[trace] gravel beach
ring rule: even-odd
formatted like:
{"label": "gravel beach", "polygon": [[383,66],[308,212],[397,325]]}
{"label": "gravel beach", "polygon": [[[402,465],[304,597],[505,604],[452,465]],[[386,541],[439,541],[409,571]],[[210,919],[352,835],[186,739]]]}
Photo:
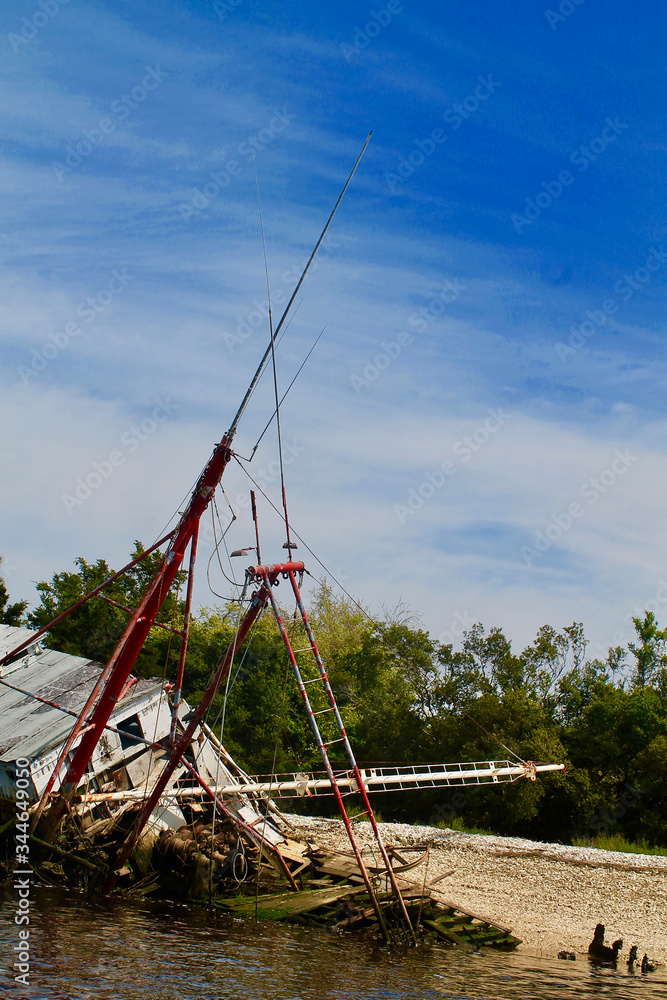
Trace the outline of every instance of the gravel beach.
{"label": "gravel beach", "polygon": [[[386,822],[379,825],[385,844],[396,846],[430,845],[428,861],[409,872],[409,877],[420,884],[454,868],[453,873],[437,884],[437,889],[449,900],[508,927],[522,940],[521,950],[532,955],[555,957],[562,949],[585,955],[597,922],[606,924],[606,941],[624,938],[624,961],[633,943],[638,945],[640,961],[645,951],[651,960],[667,964],[667,857],[628,854],[493,836],[464,834],[446,829]],[[347,852],[351,849],[340,820],[324,820],[290,814],[285,817],[299,835],[327,847]],[[355,829],[362,845],[373,844],[365,822]]]}

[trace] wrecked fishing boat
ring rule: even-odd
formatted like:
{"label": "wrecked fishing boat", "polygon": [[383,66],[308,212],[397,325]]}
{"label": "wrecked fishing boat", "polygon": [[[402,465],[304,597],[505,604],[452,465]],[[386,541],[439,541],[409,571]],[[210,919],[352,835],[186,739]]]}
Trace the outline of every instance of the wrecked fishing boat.
{"label": "wrecked fishing boat", "polygon": [[[386,933],[396,924],[398,895],[401,902],[400,917],[425,934],[462,945],[511,948],[519,943],[508,928],[465,910],[445,898],[433,883],[411,875],[427,858],[429,849],[383,846],[386,859],[377,851],[359,848],[351,823],[372,816],[372,811],[344,815],[355,850],[343,854],[300,837],[273,800],[308,796],[360,794],[354,770],[336,771],[332,785],[326,771],[251,777],[238,766],[205,722],[195,728],[179,765],[172,772],[125,864],[113,864],[121,845],[131,834],[166,766],[173,741],[183,734],[192,709],[180,699],[175,723],[172,692],[161,681],[129,679],[69,804],[68,815],[56,839],[49,841],[32,832],[31,864],[42,881],[100,892],[111,877],[120,891],[184,901],[204,902],[236,915]],[[42,796],[65,745],[71,723],[104,668],[98,663],[45,648],[30,630],[4,626],[0,632],[0,653],[30,639],[30,646],[0,669],[0,715],[4,721],[0,758],[0,815],[7,833],[15,824],[17,775],[25,773],[27,811],[34,822]],[[537,765],[525,767],[505,761],[455,765],[423,765],[357,770],[365,791],[494,783],[535,776]]]}
{"label": "wrecked fishing boat", "polygon": [[[18,783],[32,867],[46,882],[63,878],[94,893],[121,891],[200,901],[238,915],[364,929],[389,941],[415,942],[426,935],[460,945],[514,947],[518,942],[507,928],[449,902],[425,876],[411,878],[429,851],[426,844],[414,858],[384,842],[369,797],[373,792],[505,783],[522,779],[535,780],[539,773],[563,769],[563,765],[513,761],[359,768],[300,592],[307,566],[295,557],[296,544],[289,520],[283,470],[275,349],[295,299],[365,149],[367,139],[275,330],[269,313],[270,341],[234,418],[212,454],[174,528],[119,571],[37,632],[4,629],[0,651],[0,710],[3,720],[1,787],[5,812],[16,812]],[[182,698],[200,519],[212,503],[230,460],[242,461],[232,448],[236,429],[270,359],[274,365],[275,409],[265,429],[276,419],[281,476],[285,560],[267,565],[262,562],[256,496],[250,491],[255,545],[231,555],[255,553],[256,562],[246,568],[235,638],[221,655],[199,704],[191,709]],[[265,613],[275,618],[323,766],[323,771],[253,776],[239,768],[207,725],[207,712],[258,618]],[[89,600],[105,599],[104,588],[156,550],[163,550],[162,560],[136,608],[124,608],[129,620],[107,664],[98,664],[41,647],[40,640],[57,622]],[[152,627],[166,627],[155,619],[183,567],[188,566],[183,628],[170,630],[181,646],[175,685],[133,678],[132,669]],[[332,795],[351,846],[348,853],[334,852],[296,835],[274,800]],[[284,581],[295,609],[291,619],[277,602],[275,588]],[[358,822],[367,825],[371,846],[361,847]]]}

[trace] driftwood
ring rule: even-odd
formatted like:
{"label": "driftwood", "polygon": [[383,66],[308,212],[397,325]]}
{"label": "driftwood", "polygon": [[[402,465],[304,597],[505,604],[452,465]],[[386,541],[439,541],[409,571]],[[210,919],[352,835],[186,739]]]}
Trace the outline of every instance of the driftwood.
{"label": "driftwood", "polygon": [[52,852],[61,857],[95,872],[99,873],[99,866],[77,855],[67,851],[53,844],[51,844],[38,838],[34,835],[30,834],[30,840],[44,849]]}

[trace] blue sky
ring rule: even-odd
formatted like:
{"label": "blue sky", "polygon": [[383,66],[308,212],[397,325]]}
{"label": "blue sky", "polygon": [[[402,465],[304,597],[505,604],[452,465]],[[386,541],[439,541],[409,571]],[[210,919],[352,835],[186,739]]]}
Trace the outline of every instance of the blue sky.
{"label": "blue sky", "polygon": [[[650,1],[629,10],[615,0],[566,0],[550,7],[534,2],[323,4],[237,2],[4,1],[2,11],[2,297],[2,570],[14,598],[35,599],[34,583],[70,566],[77,555],[121,565],[135,538],[152,542],[179,505],[230,420],[267,341],[266,296],[255,177],[259,179],[274,311],[279,314],[370,129],[373,135],[278,353],[278,381],[285,388],[323,325],[325,333],[283,409],[288,491],[293,523],[319,557],[372,611],[404,600],[436,638],[457,642],[466,623],[500,625],[517,644],[528,643],[540,625],[583,621],[594,653],[631,638],[630,616],[649,606],[667,621],[667,582],[664,311],[667,258],[665,215],[665,8]],[[246,476],[234,466],[223,481],[238,518],[228,535],[231,548],[251,543]],[[267,377],[241,424],[236,451],[248,455],[271,410],[271,384]],[[274,432],[263,439],[251,467],[277,501]],[[266,503],[261,510],[265,559],[280,559],[281,527]],[[200,605],[213,602],[203,572],[196,588]],[[225,580],[212,568],[213,588],[224,593]]]}

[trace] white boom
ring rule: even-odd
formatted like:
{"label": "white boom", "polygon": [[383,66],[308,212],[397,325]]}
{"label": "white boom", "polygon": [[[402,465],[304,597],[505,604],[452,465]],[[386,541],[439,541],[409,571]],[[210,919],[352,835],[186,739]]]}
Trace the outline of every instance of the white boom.
{"label": "white boom", "polygon": [[[565,764],[515,763],[505,760],[468,763],[411,765],[399,767],[390,766],[361,770],[362,779],[367,792],[393,791],[403,789],[479,785],[513,782],[521,778],[535,780],[538,773],[565,770]],[[325,772],[309,772],[259,776],[249,776],[245,779],[216,786],[212,791],[221,798],[243,794],[268,796],[278,798],[291,798],[332,794],[331,782]],[[145,798],[144,788],[126,791],[103,793],[86,793],[76,797],[75,801],[86,803],[121,801]],[[208,795],[207,791],[199,786],[166,788],[160,801],[197,799]],[[335,776],[339,787],[355,791],[358,785],[352,773],[342,772]]]}

